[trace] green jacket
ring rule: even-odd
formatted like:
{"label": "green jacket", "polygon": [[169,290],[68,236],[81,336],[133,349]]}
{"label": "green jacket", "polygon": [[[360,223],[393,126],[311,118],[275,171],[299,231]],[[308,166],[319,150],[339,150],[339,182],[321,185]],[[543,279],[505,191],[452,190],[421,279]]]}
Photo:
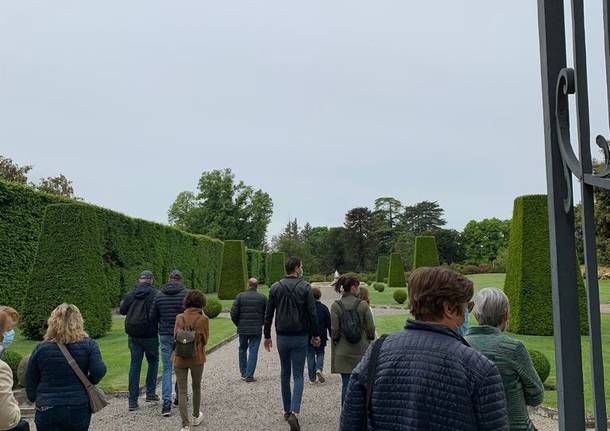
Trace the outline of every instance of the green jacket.
{"label": "green jacket", "polygon": [[537,373],[527,350],[522,342],[511,337],[490,326],[476,326],[469,329],[466,339],[471,346],[496,364],[501,375],[503,382],[506,397],[510,431],[521,430],[531,431],[535,430],[528,414],[527,406],[536,406],[541,404],[544,398],[544,387]]}
{"label": "green jacket", "polygon": [[[372,312],[368,304],[364,301],[360,301],[357,310],[360,319],[362,331],[362,336],[359,343],[355,344],[349,343],[341,334],[341,309],[337,302],[333,303],[331,307],[331,333],[332,343],[331,366],[331,372],[347,374],[351,372],[360,361],[367,349],[371,341],[375,339],[375,327]],[[357,299],[352,293],[344,293],[340,301],[347,310],[351,310],[355,305]]]}

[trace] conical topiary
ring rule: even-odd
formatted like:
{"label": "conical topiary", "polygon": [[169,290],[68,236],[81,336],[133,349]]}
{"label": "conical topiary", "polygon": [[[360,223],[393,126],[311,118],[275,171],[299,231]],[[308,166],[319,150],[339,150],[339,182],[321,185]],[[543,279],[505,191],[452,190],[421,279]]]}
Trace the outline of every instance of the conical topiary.
{"label": "conical topiary", "polygon": [[436,238],[433,236],[418,236],[415,240],[413,259],[413,265],[412,270],[422,267],[432,267],[439,266],[439,260],[438,251],[436,243]]}
{"label": "conical topiary", "polygon": [[269,286],[282,279],[285,275],[285,269],[286,257],[285,253],[281,252],[275,252],[270,255],[269,259],[269,263],[267,275],[267,282]]}
{"label": "conical topiary", "polygon": [[379,256],[377,261],[376,280],[378,282],[386,282],[384,281],[388,278],[389,262],[389,257],[387,256]]}
{"label": "conical topiary", "polygon": [[401,257],[400,253],[392,253],[389,260],[388,281],[388,287],[406,287],[406,283],[404,267]]}
{"label": "conical topiary", "polygon": [[228,300],[234,299],[237,295],[246,289],[248,275],[247,271],[246,252],[243,241],[239,240],[226,240],[224,243],[220,276],[220,282],[218,294],[218,298]]}

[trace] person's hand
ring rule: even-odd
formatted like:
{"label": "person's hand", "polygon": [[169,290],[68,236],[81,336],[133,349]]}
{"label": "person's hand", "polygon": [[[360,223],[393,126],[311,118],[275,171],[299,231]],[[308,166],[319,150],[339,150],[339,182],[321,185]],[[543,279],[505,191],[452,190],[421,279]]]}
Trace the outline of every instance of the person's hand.
{"label": "person's hand", "polygon": [[321,343],[321,339],[318,335],[318,337],[313,337],[311,343],[314,348],[316,348],[320,347]]}
{"label": "person's hand", "polygon": [[272,344],[272,340],[269,338],[264,340],[264,347],[267,352],[270,352],[273,345]]}

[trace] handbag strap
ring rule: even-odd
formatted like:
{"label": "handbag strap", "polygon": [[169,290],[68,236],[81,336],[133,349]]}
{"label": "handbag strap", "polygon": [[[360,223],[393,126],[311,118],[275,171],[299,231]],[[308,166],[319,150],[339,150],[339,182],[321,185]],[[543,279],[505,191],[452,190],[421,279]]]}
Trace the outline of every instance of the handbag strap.
{"label": "handbag strap", "polygon": [[368,430],[368,419],[370,412],[371,408],[372,396],[374,381],[377,369],[377,364],[381,347],[387,336],[388,335],[383,335],[373,344],[369,364],[368,371],[367,384],[366,397],[365,412],[363,424],[363,429],[364,431]]}
{"label": "handbag strap", "polygon": [[70,366],[87,390],[89,390],[93,385],[86,376],[76,362],[70,353],[65,345],[61,343],[57,343],[58,347],[64,356]]}

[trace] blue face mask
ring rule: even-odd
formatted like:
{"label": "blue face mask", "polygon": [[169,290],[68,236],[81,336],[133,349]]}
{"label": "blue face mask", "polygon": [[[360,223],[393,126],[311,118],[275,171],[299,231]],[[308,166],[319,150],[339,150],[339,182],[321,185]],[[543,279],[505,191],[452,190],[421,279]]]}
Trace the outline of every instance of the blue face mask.
{"label": "blue face mask", "polygon": [[5,349],[9,347],[13,342],[15,337],[15,333],[14,329],[4,333],[4,338],[3,343],[2,343]]}

